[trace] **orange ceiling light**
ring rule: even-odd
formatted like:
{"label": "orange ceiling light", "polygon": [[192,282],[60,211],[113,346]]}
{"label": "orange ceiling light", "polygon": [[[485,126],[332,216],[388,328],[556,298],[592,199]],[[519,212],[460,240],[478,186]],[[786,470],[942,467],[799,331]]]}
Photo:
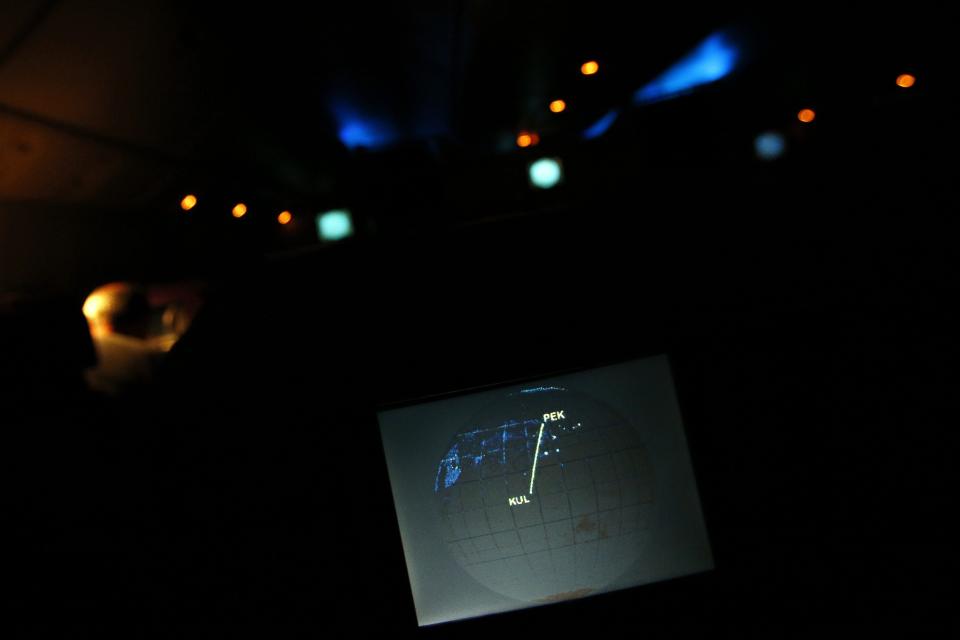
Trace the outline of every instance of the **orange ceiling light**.
{"label": "orange ceiling light", "polygon": [[539,135],[535,132],[521,131],[516,139],[516,143],[519,147],[524,148],[534,146],[539,143],[540,139]]}
{"label": "orange ceiling light", "polygon": [[247,212],[247,206],[243,203],[238,203],[233,207],[232,212],[233,217],[238,219],[243,217]]}
{"label": "orange ceiling light", "polygon": [[800,122],[807,123],[814,121],[817,113],[812,109],[806,108],[798,111],[797,117]]}
{"label": "orange ceiling light", "polygon": [[196,196],[192,194],[188,194],[181,200],[180,205],[183,211],[189,211],[197,205],[197,200]]}
{"label": "orange ceiling light", "polygon": [[554,113],[559,113],[563,112],[566,108],[566,104],[564,100],[559,99],[551,102],[549,106],[550,111]]}
{"label": "orange ceiling light", "polygon": [[292,214],[288,211],[282,211],[277,218],[278,222],[282,225],[285,225],[291,222],[292,218]]}
{"label": "orange ceiling light", "polygon": [[580,69],[582,74],[586,76],[594,75],[598,72],[599,68],[599,64],[594,60],[590,60],[582,64]]}
{"label": "orange ceiling light", "polygon": [[912,74],[902,74],[897,77],[896,82],[897,85],[902,88],[909,88],[915,85],[916,79]]}

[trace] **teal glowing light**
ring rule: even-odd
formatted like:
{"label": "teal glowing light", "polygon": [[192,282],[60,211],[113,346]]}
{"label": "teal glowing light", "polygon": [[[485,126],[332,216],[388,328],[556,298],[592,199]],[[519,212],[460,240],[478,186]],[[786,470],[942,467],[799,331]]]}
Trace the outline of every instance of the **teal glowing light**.
{"label": "teal glowing light", "polygon": [[667,99],[684,93],[698,86],[714,82],[726,76],[735,68],[739,55],[738,48],[725,33],[719,32],[713,34],[700,43],[697,47],[663,73],[634,94],[634,103],[641,104]]}
{"label": "teal glowing light", "polygon": [[318,214],[316,217],[317,230],[319,238],[323,241],[334,241],[343,239],[353,234],[353,227],[351,215],[349,211],[341,209],[337,209]]}
{"label": "teal glowing light", "polygon": [[551,188],[558,184],[562,177],[562,168],[560,163],[557,159],[549,158],[543,158],[532,163],[529,168],[529,178],[532,185],[538,188],[545,189]]}

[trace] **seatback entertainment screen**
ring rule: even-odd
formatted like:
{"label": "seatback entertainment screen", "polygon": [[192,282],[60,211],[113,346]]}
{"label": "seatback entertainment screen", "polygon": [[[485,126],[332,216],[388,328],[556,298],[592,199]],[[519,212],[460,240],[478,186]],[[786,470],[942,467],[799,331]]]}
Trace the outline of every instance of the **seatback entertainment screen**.
{"label": "seatback entertainment screen", "polygon": [[714,566],[667,357],[660,356],[382,411],[378,416],[389,475],[418,622],[422,626],[580,598],[709,570]]}

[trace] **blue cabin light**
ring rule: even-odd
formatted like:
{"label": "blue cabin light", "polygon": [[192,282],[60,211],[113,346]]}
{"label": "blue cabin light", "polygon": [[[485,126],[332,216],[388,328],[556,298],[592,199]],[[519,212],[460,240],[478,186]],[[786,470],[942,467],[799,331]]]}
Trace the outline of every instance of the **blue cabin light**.
{"label": "blue cabin light", "polygon": [[666,99],[682,94],[698,86],[714,82],[726,76],[733,71],[739,57],[739,49],[724,32],[718,32],[709,36],[688,54],[634,94],[634,101],[637,105]]}

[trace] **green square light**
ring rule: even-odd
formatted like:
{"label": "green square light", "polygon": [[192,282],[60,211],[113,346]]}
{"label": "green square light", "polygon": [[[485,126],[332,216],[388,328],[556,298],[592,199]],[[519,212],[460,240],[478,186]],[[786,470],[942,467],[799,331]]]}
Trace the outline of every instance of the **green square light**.
{"label": "green square light", "polygon": [[316,219],[316,223],[318,235],[321,241],[335,241],[343,239],[352,235],[354,231],[351,214],[347,209],[336,209],[317,214]]}

